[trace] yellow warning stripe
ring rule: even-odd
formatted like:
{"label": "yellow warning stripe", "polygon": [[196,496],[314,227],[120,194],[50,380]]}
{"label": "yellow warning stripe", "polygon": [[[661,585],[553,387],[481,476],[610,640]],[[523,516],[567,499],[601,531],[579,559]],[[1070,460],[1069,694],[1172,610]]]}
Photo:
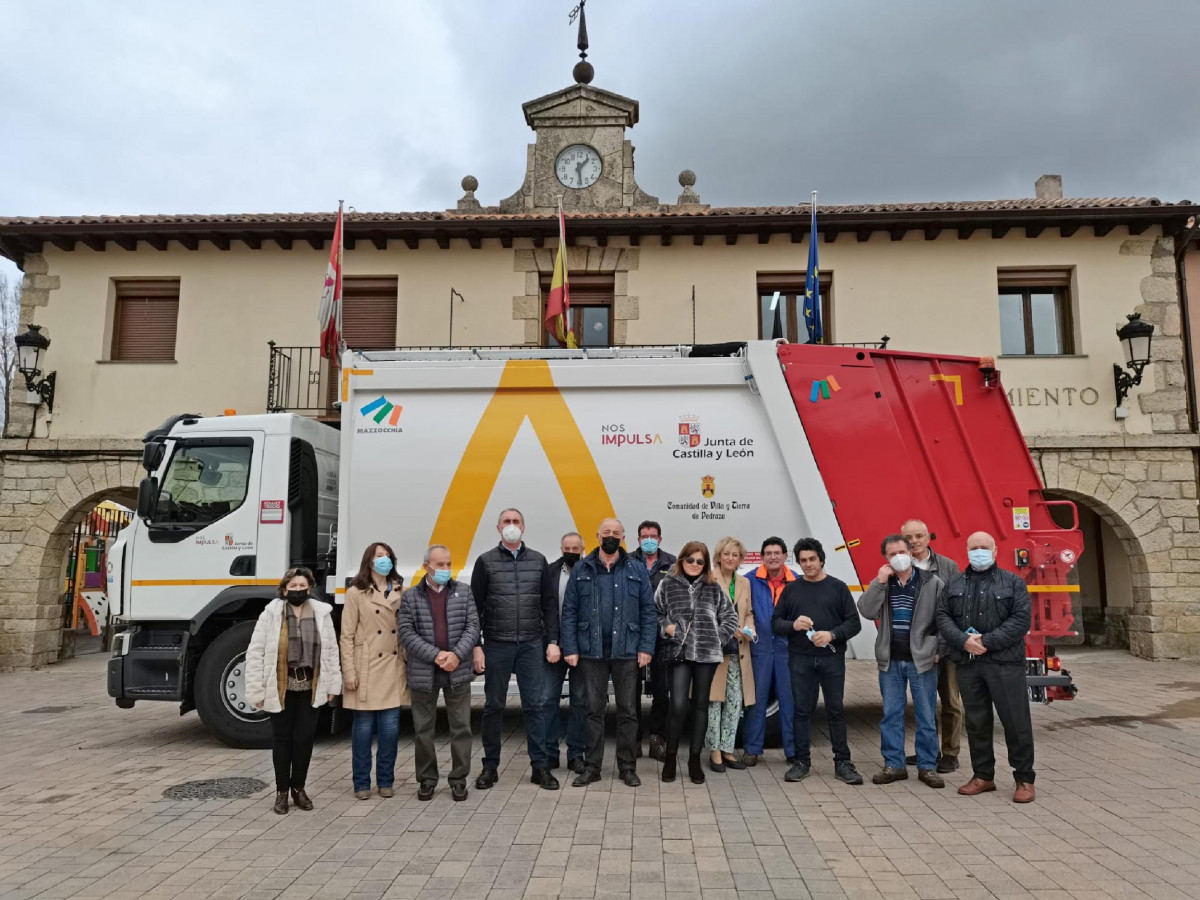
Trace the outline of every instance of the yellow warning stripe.
{"label": "yellow warning stripe", "polygon": [[351,375],[365,375],[363,376],[373,375],[373,369],[343,369],[341,381],[341,401],[344,403],[348,401],[349,385],[349,379]]}

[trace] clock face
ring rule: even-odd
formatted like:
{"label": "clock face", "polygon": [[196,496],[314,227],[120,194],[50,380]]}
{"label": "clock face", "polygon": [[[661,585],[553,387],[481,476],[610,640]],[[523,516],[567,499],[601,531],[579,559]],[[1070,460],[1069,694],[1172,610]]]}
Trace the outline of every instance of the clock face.
{"label": "clock face", "polygon": [[574,189],[588,188],[598,180],[603,170],[602,160],[596,149],[584,144],[576,144],[567,147],[559,153],[555,163],[555,170],[558,180],[566,187]]}

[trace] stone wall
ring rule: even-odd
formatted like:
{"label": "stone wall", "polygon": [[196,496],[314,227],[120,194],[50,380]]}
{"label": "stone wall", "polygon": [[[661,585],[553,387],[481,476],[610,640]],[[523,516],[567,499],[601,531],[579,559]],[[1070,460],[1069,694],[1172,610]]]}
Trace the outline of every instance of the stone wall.
{"label": "stone wall", "polygon": [[[1195,450],[1187,446],[1168,446],[1170,442],[1149,440],[1142,446],[1033,449],[1034,458],[1040,467],[1046,488],[1094,509],[1116,532],[1129,558],[1133,590],[1133,610],[1127,621],[1130,651],[1149,659],[1200,657],[1200,517],[1197,505],[1197,478]],[[1179,444],[1195,437],[1180,435]]]}
{"label": "stone wall", "polygon": [[[36,307],[48,305],[50,298],[50,292],[60,287],[60,277],[48,275],[49,267],[42,253],[28,253],[25,258],[21,292],[21,304],[18,332],[23,332],[29,324],[34,322]],[[25,395],[23,379],[18,376],[14,388],[7,399],[8,413],[4,428],[5,436],[26,436],[32,434],[33,421],[37,408],[23,402]],[[42,332],[47,338],[51,337],[50,330],[43,326]]]}

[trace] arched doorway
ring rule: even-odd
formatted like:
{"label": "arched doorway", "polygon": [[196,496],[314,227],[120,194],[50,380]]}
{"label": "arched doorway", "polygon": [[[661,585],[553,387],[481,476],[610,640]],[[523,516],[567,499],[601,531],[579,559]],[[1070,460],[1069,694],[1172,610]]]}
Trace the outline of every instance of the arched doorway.
{"label": "arched doorway", "polygon": [[1047,490],[1044,495],[1049,499],[1071,500],[1076,504],[1085,550],[1074,569],[1078,579],[1079,591],[1074,604],[1075,628],[1080,634],[1079,638],[1059,639],[1058,644],[1078,644],[1129,649],[1129,616],[1133,614],[1134,592],[1130,552],[1127,544],[1131,543],[1135,554],[1140,552],[1134,538],[1122,539],[1117,528],[1129,529],[1118,521],[1116,528],[1108,521],[1107,515],[1098,510],[1091,499],[1073,492]]}

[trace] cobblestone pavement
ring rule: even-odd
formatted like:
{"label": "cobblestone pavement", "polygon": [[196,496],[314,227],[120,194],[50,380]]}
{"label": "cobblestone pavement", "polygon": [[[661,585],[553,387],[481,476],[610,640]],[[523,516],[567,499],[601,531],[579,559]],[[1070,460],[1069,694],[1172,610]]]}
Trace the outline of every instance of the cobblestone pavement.
{"label": "cobblestone pavement", "polygon": [[347,736],[319,742],[308,787],[317,810],[274,816],[271,788],[243,801],[164,800],[166,787],[196,779],[251,776],[272,783],[269,752],[228,750],[205,733],[194,714],[179,718],[168,704],[140,704],[132,711],[117,710],[105,694],[103,657],[83,657],[37,672],[0,675],[0,896],[7,898],[414,898],[621,897],[639,900],[700,895],[706,898],[1038,898],[1050,900],[1148,897],[1169,900],[1200,897],[1200,665],[1147,662],[1116,651],[1074,651],[1065,656],[1082,691],[1077,701],[1036,708],[1038,802],[1016,807],[1003,775],[1000,791],[974,798],[960,797],[951,789],[969,776],[961,771],[945,791],[932,790],[914,780],[878,788],[868,781],[878,766],[878,693],[873,664],[851,663],[847,692],[853,753],[868,783],[856,788],[834,781],[827,737],[817,730],[813,778],[786,785],[780,750],[768,751],[768,766],[710,777],[704,786],[659,782],[656,762],[641,760],[642,788],[630,789],[613,779],[611,741],[604,782],[550,793],[529,784],[518,712],[510,714],[500,783],[453,804],[443,784],[430,804],[415,800],[410,735],[402,735],[395,799],[353,800]]}

